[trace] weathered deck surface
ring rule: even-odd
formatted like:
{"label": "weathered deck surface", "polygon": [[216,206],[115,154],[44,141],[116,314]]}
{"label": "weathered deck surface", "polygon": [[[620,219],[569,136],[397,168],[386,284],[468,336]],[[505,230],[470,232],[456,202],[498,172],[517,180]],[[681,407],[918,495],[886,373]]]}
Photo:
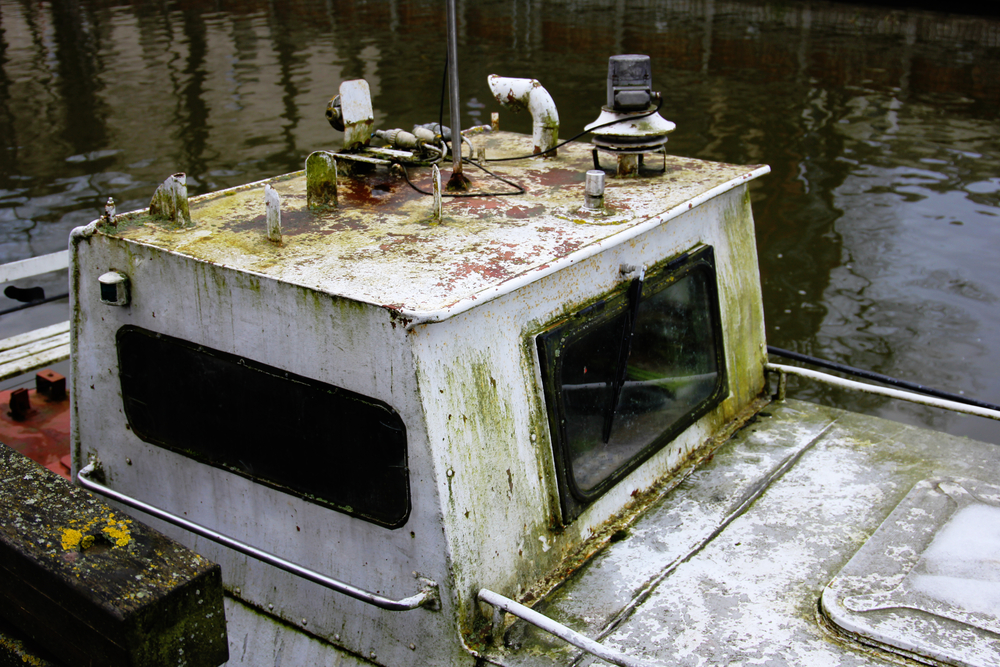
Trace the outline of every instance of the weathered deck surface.
{"label": "weathered deck surface", "polygon": [[70,352],[70,343],[69,322],[66,321],[23,334],[0,340],[0,380],[4,380],[39,369],[69,358]]}
{"label": "weathered deck surface", "polygon": [[[970,478],[995,483],[1000,477],[1000,450],[996,446],[870,417],[791,400],[770,405],[758,418],[655,505],[629,529],[627,537],[610,545],[567,583],[534,608],[631,655],[665,665],[853,665],[890,664],[884,652],[862,646],[833,632],[818,610],[824,589],[914,486],[922,480],[940,477]],[[520,645],[519,651],[497,651],[490,659],[504,665],[569,664],[579,651],[532,628],[517,625],[508,633],[508,643]],[[970,664],[1000,664],[1000,649],[995,637],[979,647]]]}

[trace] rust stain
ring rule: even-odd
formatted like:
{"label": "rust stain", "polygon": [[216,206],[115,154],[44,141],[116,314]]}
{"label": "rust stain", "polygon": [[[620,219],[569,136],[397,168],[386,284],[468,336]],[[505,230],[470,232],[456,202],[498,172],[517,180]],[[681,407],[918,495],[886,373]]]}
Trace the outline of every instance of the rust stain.
{"label": "rust stain", "polygon": [[554,169],[536,170],[529,170],[530,181],[546,187],[563,187],[578,184],[583,184],[585,180],[585,170],[577,169],[553,168]]}
{"label": "rust stain", "polygon": [[544,213],[546,209],[543,205],[532,206],[534,207],[518,206],[513,206],[506,211],[506,215],[509,217],[519,219],[524,219],[540,215]]}

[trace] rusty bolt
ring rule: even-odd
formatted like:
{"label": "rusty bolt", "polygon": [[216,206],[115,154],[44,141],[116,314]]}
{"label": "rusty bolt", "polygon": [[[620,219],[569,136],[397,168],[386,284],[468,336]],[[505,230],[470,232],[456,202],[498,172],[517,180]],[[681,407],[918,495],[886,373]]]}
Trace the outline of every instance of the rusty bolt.
{"label": "rusty bolt", "polygon": [[20,388],[11,392],[9,406],[10,410],[9,415],[16,421],[24,421],[27,417],[30,410],[29,390],[25,388]]}
{"label": "rusty bolt", "polygon": [[51,401],[63,401],[66,397],[66,380],[64,376],[50,369],[44,369],[36,374],[35,380],[36,384],[36,393],[44,396]]}

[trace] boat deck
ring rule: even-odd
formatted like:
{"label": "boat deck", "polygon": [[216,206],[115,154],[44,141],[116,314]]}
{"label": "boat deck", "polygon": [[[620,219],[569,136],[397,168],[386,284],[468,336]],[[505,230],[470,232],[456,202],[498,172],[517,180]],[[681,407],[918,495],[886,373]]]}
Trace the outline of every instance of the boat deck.
{"label": "boat deck", "polygon": [[[952,478],[977,491],[977,498],[995,516],[1000,505],[1000,488],[983,483],[1000,480],[1000,454],[996,446],[854,413],[791,400],[772,403],[751,423],[672,489],[576,575],[533,608],[585,634],[634,657],[665,665],[858,665],[899,663],[877,648],[865,647],[835,629],[820,608],[825,589],[838,576],[825,598],[826,607],[842,616],[847,586],[869,587],[852,593],[885,593],[901,587],[929,542],[934,531],[956,511],[955,503],[947,501],[931,513],[909,507],[915,518],[885,520],[910,492],[929,494]],[[899,602],[869,625],[884,624],[870,636],[893,632],[887,625],[924,628],[956,664],[1000,665],[996,584],[982,581],[996,575],[995,565],[985,574],[969,576],[986,613],[971,617],[972,628],[941,617],[960,614],[923,609],[917,603]],[[519,621],[507,633],[508,648],[491,654],[491,661],[502,665],[589,664],[593,660],[569,645]],[[884,522],[907,529],[905,539],[882,538],[879,548],[883,569],[865,576],[838,574]],[[1000,533],[1000,522],[982,524],[983,539],[995,540]],[[973,553],[976,546],[963,543],[962,553]],[[935,646],[924,646],[914,653],[933,653]]]}

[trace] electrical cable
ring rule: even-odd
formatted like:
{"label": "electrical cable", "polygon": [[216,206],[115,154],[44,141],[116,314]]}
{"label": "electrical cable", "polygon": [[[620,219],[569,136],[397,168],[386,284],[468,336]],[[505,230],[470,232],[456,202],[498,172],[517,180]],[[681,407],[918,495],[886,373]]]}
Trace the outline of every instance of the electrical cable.
{"label": "electrical cable", "polygon": [[[526,189],[517,183],[504,178],[493,172],[477,162],[467,158],[463,158],[463,161],[480,169],[500,181],[517,189],[513,191],[497,192],[449,193],[445,192],[440,193],[442,197],[470,197],[503,196],[517,195],[526,193]],[[410,180],[405,166],[401,163],[394,163],[399,166],[404,179],[409,186],[420,194],[432,196],[435,193],[426,191],[420,188]]]}
{"label": "electrical cable", "polygon": [[1000,411],[1000,406],[952,393],[939,390],[896,378],[830,361],[775,347],[767,346],[768,354],[786,358],[850,375],[876,381],[885,384],[906,389],[926,395],[953,401],[986,409]]}
{"label": "electrical cable", "polygon": [[61,299],[65,299],[69,297],[68,293],[48,297],[38,300],[0,311],[0,316],[23,310]]}

